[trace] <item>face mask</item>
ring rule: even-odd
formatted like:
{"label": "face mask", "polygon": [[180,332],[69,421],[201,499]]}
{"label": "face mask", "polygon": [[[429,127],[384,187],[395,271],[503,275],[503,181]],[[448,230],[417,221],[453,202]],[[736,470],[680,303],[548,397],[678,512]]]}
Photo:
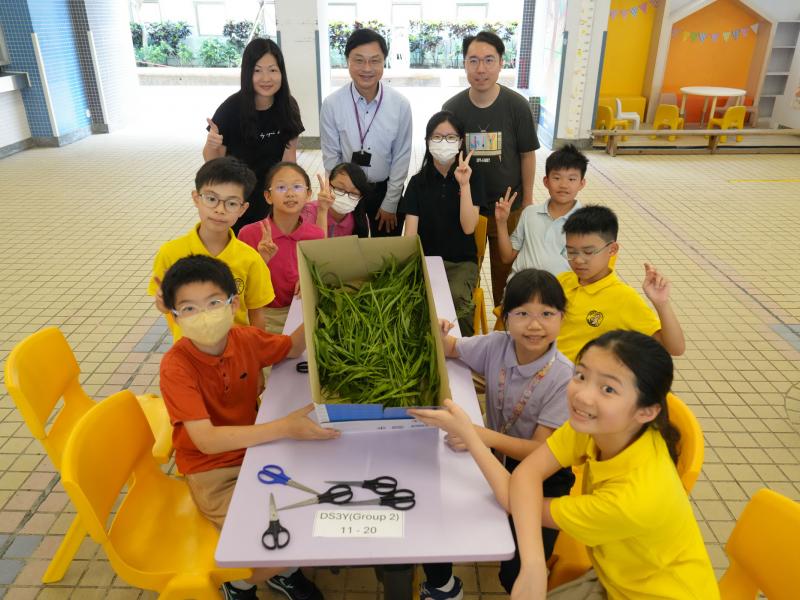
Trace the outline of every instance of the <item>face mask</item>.
{"label": "face mask", "polygon": [[428,149],[435,160],[440,163],[446,163],[453,159],[458,154],[460,146],[460,141],[454,142],[449,142],[446,139],[439,142],[428,141]]}
{"label": "face mask", "polygon": [[349,197],[347,193],[337,190],[333,190],[334,201],[333,202],[331,208],[338,213],[344,215],[352,212],[358,204],[360,200],[354,200]]}
{"label": "face mask", "polygon": [[178,322],[184,336],[201,346],[213,346],[226,337],[234,322],[233,311],[227,306],[213,310],[208,310],[195,315],[181,318]]}

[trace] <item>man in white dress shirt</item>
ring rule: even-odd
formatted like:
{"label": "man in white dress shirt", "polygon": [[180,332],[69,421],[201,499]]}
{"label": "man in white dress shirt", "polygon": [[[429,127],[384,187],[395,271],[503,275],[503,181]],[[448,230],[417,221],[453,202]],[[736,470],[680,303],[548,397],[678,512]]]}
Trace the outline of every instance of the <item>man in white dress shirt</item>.
{"label": "man in white dress shirt", "polygon": [[381,82],[388,49],[384,37],[369,28],[353,31],[347,42],[345,50],[351,82],[328,96],[323,103],[320,116],[321,126],[321,144],[324,166],[327,172],[341,162],[353,162],[361,166],[375,187],[375,192],[365,200],[372,236],[396,236],[402,233],[403,216],[398,214],[398,206],[408,171],[411,154],[412,119],[410,103],[404,96]]}

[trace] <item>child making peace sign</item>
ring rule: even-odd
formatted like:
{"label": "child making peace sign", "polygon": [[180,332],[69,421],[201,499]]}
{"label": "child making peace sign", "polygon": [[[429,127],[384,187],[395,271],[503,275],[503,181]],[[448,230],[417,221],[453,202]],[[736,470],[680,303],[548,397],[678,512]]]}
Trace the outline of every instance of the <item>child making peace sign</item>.
{"label": "child making peace sign", "polygon": [[442,256],[460,328],[463,336],[472,335],[474,306],[472,300],[474,288],[478,277],[477,250],[473,235],[479,218],[479,208],[485,204],[483,181],[469,166],[471,151],[465,158],[462,148],[465,131],[461,123],[451,112],[441,111],[430,118],[426,128],[426,150],[420,171],[411,178],[401,204],[401,212],[406,213],[405,235],[410,236],[419,234],[425,255]]}

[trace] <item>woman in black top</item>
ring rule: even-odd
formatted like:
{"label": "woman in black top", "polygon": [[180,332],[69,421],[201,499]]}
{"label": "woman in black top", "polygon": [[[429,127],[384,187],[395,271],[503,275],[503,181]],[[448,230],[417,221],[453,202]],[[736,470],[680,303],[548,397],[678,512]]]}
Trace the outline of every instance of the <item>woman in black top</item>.
{"label": "woman in black top", "polygon": [[425,255],[442,256],[462,335],[471,335],[474,309],[472,297],[478,276],[477,255],[474,233],[479,217],[479,210],[485,203],[483,181],[479,173],[473,172],[469,165],[471,153],[464,157],[463,147],[464,133],[463,125],[453,113],[442,111],[430,118],[426,128],[426,149],[420,171],[412,177],[405,191],[402,202],[402,212],[406,213],[405,235],[419,234]]}
{"label": "woman in black top", "polygon": [[229,154],[245,162],[256,174],[257,183],[248,200],[249,206],[233,227],[236,233],[243,225],[261,220],[267,216],[267,205],[263,194],[265,173],[275,164],[282,161],[296,162],[297,138],[304,130],[297,102],[291,95],[282,52],[274,41],[257,37],[247,45],[242,56],[241,77],[241,89],[223,102],[208,123],[207,141],[202,151],[205,161]]}

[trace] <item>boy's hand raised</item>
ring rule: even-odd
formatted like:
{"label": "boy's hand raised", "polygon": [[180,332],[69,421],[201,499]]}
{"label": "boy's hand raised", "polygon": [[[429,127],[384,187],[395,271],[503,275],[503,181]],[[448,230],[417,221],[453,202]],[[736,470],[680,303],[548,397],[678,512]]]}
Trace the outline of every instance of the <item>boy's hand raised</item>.
{"label": "boy's hand raised", "polygon": [[313,409],[313,403],[290,413],[282,419],[285,421],[287,437],[291,439],[304,440],[319,440],[334,439],[339,437],[341,432],[334,429],[327,429],[321,427],[307,416]]}
{"label": "boy's hand raised", "polygon": [[262,237],[257,247],[257,250],[267,264],[277,253],[278,247],[272,238],[270,225],[266,224],[266,219],[261,221]]}
{"label": "boy's hand raised", "polygon": [[318,206],[318,210],[326,211],[330,209],[334,200],[331,188],[328,180],[317,173],[317,178],[319,182],[320,188],[317,198]]}
{"label": "boy's hand raised", "polygon": [[463,151],[459,153],[458,166],[454,172],[454,176],[460,187],[463,187],[469,184],[472,172],[469,162],[472,156],[474,151],[470,151],[466,158],[464,158]]}
{"label": "boy's hand raised", "polygon": [[655,306],[668,302],[671,289],[671,284],[667,278],[660,274],[656,268],[648,263],[644,263],[645,271],[645,276],[642,287],[646,295]]}
{"label": "boy's hand raised", "polygon": [[207,145],[214,148],[218,148],[224,146],[223,136],[220,134],[219,129],[212,119],[207,118],[207,122],[210,129],[207,136]]}
{"label": "boy's hand raised", "polygon": [[504,197],[499,199],[498,200],[495,205],[495,219],[497,223],[506,223],[508,220],[512,206],[518,194],[515,192],[511,195],[512,188],[508,187]]}

